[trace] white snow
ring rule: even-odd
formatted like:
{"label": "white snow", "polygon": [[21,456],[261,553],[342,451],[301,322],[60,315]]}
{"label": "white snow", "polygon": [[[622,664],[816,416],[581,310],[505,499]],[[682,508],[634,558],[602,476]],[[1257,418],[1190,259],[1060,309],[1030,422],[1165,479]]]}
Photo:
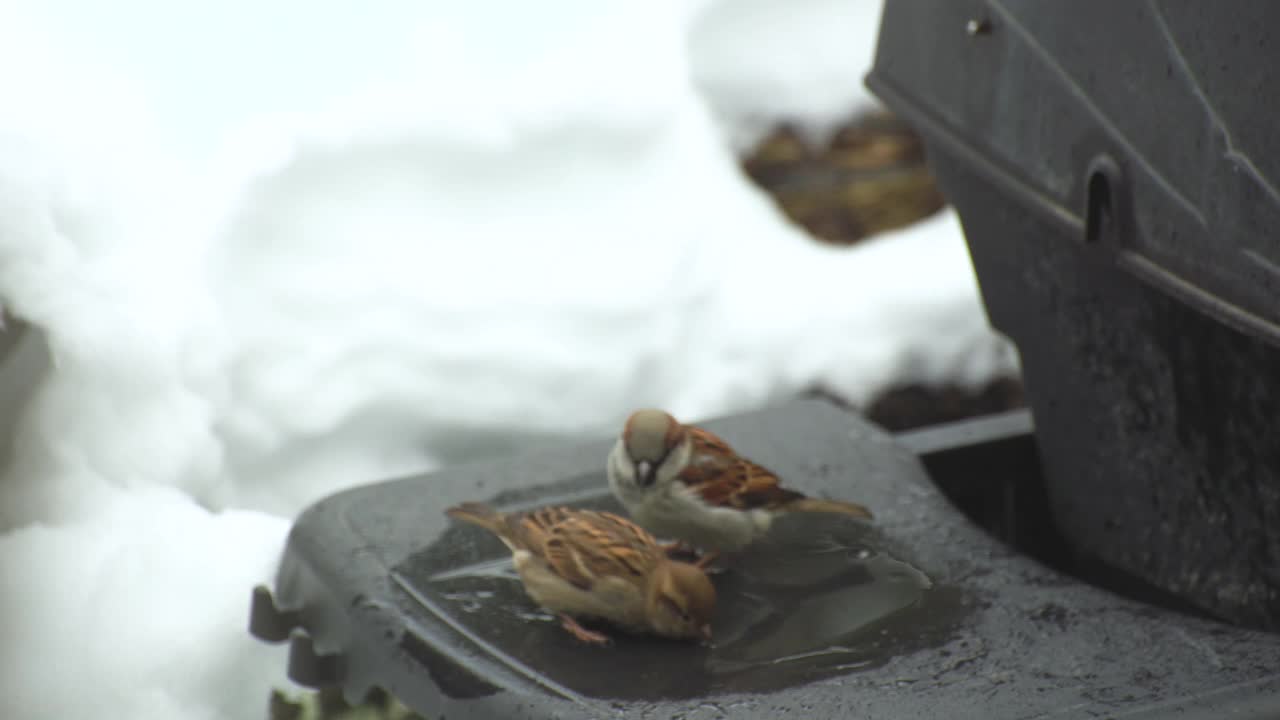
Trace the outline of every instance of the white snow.
{"label": "white snow", "polygon": [[[278,518],[242,509],[213,515],[194,506],[186,495],[171,488],[153,487],[102,496],[96,515],[83,522],[58,527],[30,526],[8,533],[0,544],[0,608],[5,622],[4,672],[0,674],[0,696],[6,718],[205,718],[262,716],[268,684],[287,687],[282,655],[266,651],[246,633],[247,589],[270,575],[275,556],[283,547],[284,523]],[[241,696],[246,688],[256,695]]]}
{"label": "white snow", "polygon": [[766,1],[381,3],[353,12],[347,4],[230,2],[195,10],[159,0],[120,0],[107,6],[66,0],[31,0],[0,5],[0,306],[44,329],[48,355],[30,335],[19,356],[0,366],[1,429],[16,425],[0,478],[0,612],[8,629],[0,654],[0,717],[236,718],[262,716],[270,687],[283,684],[284,653],[251,640],[244,631],[250,587],[269,579],[293,514],[337,488],[552,440],[609,434],[635,405],[660,405],[690,419],[751,408],[819,383],[858,401],[896,379],[981,381],[1013,365],[1012,354],[987,328],[957,222],[951,212],[851,250],[819,246],[789,224],[737,169],[732,151],[778,117],[796,118],[817,133],[868,100],[860,82],[870,60],[879,4],[868,0],[793,0],[785,17]]}
{"label": "white snow", "polygon": [[877,103],[863,86],[863,78],[872,65],[882,3],[864,0],[740,0],[710,3],[689,28],[692,75],[718,117],[724,121],[728,135],[739,148],[755,143],[779,117],[798,123],[798,129],[806,130],[820,143],[827,132],[856,111]]}

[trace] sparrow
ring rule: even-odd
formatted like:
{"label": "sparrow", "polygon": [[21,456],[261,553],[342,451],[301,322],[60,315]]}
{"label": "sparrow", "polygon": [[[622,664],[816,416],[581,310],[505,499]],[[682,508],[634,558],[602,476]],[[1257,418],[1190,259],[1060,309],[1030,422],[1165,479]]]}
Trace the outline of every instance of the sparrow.
{"label": "sparrow", "polygon": [[813,498],[781,486],[776,474],[736,453],[726,441],[702,428],[682,424],[663,410],[643,409],[632,413],[607,459],[607,474],[612,492],[637,523],[654,534],[681,542],[666,546],[670,551],[684,542],[708,552],[697,564],[704,568],[721,552],[739,551],[764,535],[778,514],[794,512],[836,513],[869,520],[873,514],[864,506],[849,502]]}
{"label": "sparrow", "polygon": [[653,536],[632,522],[616,514],[565,507],[547,507],[526,512],[503,513],[481,503],[466,503],[445,510],[450,517],[485,528],[499,537],[512,552],[513,563],[530,598],[560,618],[563,629],[586,644],[609,644],[609,636],[580,626],[576,618],[603,619],[627,631],[653,634],[670,638],[709,641],[717,591],[701,568],[669,558]]}

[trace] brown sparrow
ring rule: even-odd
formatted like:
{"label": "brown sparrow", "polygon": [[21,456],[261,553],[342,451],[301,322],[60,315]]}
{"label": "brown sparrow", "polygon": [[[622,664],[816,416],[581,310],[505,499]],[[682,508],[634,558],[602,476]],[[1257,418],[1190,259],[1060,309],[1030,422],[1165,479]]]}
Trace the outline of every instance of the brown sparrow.
{"label": "brown sparrow", "polygon": [[670,559],[652,535],[628,520],[612,513],[562,507],[548,507],[526,512],[502,513],[481,503],[465,503],[445,511],[450,517],[478,525],[496,534],[512,551],[514,565],[530,598],[560,617],[563,628],[580,640],[593,644],[608,644],[608,636],[582,627],[574,617],[603,619],[632,632],[649,632],[669,638],[708,640],[716,596],[715,588],[700,567]]}
{"label": "brown sparrow", "polygon": [[673,538],[710,552],[697,564],[704,566],[721,551],[738,551],[765,534],[777,514],[788,512],[827,512],[871,520],[870,510],[855,503],[812,498],[780,486],[778,477],[771,471],[737,454],[725,441],[705,429],[681,424],[665,411],[646,409],[632,413],[607,460],[607,472],[612,492],[641,526],[661,537]]}

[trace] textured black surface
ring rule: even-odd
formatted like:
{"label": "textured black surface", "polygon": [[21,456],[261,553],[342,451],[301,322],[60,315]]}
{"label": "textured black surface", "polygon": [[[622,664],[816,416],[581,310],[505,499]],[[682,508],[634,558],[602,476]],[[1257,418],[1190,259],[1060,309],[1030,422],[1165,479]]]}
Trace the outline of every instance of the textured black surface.
{"label": "textured black surface", "polygon": [[1223,6],[1200,2],[981,2],[973,0],[888,0],[875,65],[867,83],[925,136],[938,180],[961,217],[990,318],[1020,349],[1055,521],[1076,548],[1234,622],[1280,630],[1280,434],[1274,430],[1280,407],[1280,197],[1274,115],[1280,100],[1275,28],[1280,27],[1280,3],[1244,1]]}
{"label": "textured black surface", "polygon": [[[274,589],[278,608],[259,623],[277,638],[279,618],[295,618],[313,641],[306,650],[337,669],[348,696],[354,699],[381,685],[429,718],[619,717],[746,718],[809,717],[941,718],[1128,717],[1224,717],[1273,717],[1280,713],[1280,638],[1155,609],[1075,582],[1009,551],[964,519],[936,490],[912,454],[856,417],[817,400],[706,424],[805,491],[866,501],[878,515],[874,528],[843,520],[788,523],[775,545],[715,576],[723,601],[712,649],[624,636],[607,649],[579,646],[525,600],[507,571],[500,544],[482,532],[450,523],[441,510],[462,500],[489,500],[509,509],[558,501],[610,507],[601,470],[609,441],[543,452],[354,489],[321,501],[301,515],[290,537]],[[800,608],[787,616],[751,613],[760,597]],[[778,632],[788,622],[804,638]],[[926,590],[914,566],[933,581]],[[868,604],[909,597],[912,603]],[[778,561],[794,550],[795,564]]]}

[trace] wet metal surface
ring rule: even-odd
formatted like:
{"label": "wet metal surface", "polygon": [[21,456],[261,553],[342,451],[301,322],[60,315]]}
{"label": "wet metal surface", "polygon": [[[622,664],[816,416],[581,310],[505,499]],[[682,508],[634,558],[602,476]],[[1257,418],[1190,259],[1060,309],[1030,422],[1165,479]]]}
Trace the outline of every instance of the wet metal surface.
{"label": "wet metal surface", "polygon": [[[724,692],[778,689],[883,665],[894,657],[946,642],[971,607],[957,588],[936,586],[922,571],[884,547],[887,541],[877,529],[838,516],[784,517],[765,540],[749,552],[725,558],[713,575],[719,599],[710,647],[629,635],[600,626],[615,639],[613,648],[586,648],[561,631],[557,619],[537,608],[524,594],[505,547],[493,535],[469,526],[456,526],[394,570],[399,580],[429,612],[448,615],[442,621],[468,624],[482,641],[502,649],[509,657],[579,695],[620,699],[686,699]],[[606,494],[602,473],[578,479],[601,489],[599,497],[570,497],[576,505],[616,511],[620,510]],[[619,674],[610,660],[622,656],[639,668],[638,672]],[[555,487],[548,488],[548,503],[555,502]]]}
{"label": "wet metal surface", "polygon": [[793,716],[903,718],[1164,717],[1175,710],[1183,717],[1273,717],[1280,708],[1280,637],[1174,613],[1103,591],[1035,563],[985,534],[946,501],[912,454],[855,416],[818,401],[806,401],[706,424],[806,493],[865,502],[877,515],[871,527],[836,517],[781,523],[773,545],[731,560],[715,579],[722,600],[711,648],[617,634],[613,648],[585,647],[573,640],[523,595],[501,543],[477,528],[451,523],[442,510],[464,500],[486,500],[510,510],[552,503],[612,507],[600,472],[611,441],[557,448],[349,490],[316,504],[296,522],[273,591],[278,610],[296,615],[318,653],[338,655],[346,696],[357,700],[372,686],[381,686],[427,717],[470,718],[616,717],[621,718],[772,718]]}

